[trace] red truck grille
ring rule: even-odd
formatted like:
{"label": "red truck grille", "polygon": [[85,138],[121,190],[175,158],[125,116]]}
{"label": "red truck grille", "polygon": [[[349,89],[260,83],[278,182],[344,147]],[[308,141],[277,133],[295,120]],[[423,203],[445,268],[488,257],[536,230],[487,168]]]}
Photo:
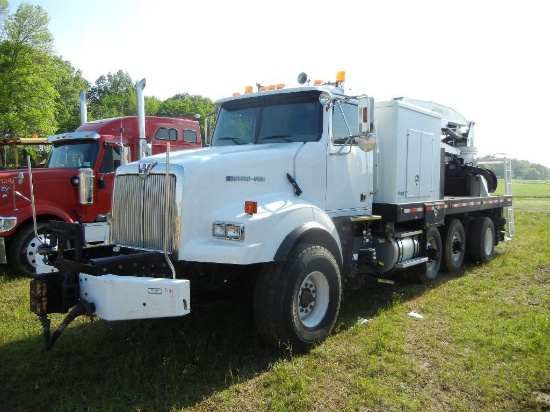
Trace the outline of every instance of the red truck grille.
{"label": "red truck grille", "polygon": [[[113,195],[111,229],[112,242],[117,245],[132,247],[148,250],[164,251],[165,227],[165,174],[150,174],[145,176],[133,175],[117,175],[115,182],[115,186]],[[167,251],[177,257],[180,227],[175,205],[175,193],[176,177],[170,174],[169,183],[169,210]]]}

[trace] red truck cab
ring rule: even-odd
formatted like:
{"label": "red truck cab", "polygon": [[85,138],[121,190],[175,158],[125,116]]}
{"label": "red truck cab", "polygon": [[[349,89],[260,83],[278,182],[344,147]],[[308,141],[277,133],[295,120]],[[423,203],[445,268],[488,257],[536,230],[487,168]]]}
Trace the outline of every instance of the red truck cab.
{"label": "red truck cab", "polygon": [[[0,171],[0,263],[11,263],[18,273],[30,275],[34,273],[36,251],[41,242],[35,235],[32,201],[34,195],[38,235],[42,238],[41,232],[50,220],[85,223],[106,222],[110,211],[115,169],[120,165],[139,159],[143,150],[151,154],[164,153],[169,142],[171,151],[202,147],[202,140],[198,121],[190,118],[170,118],[150,116],[145,117],[145,142],[140,142],[139,122],[137,116],[130,116],[85,122],[73,132],[55,135],[47,139],[53,145],[45,167],[32,170],[32,183],[27,170]],[[79,197],[79,175],[84,169],[93,180],[92,195],[85,203]],[[95,236],[86,240],[103,242],[104,231],[100,229]],[[106,223],[97,225],[106,228]]]}

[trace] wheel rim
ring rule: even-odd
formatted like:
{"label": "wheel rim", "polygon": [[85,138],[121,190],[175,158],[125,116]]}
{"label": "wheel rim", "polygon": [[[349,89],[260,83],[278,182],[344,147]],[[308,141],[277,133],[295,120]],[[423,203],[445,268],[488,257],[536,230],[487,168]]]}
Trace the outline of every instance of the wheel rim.
{"label": "wheel rim", "polygon": [[484,243],[483,241],[484,247],[484,251],[486,256],[490,256],[492,253],[494,239],[494,235],[492,230],[490,229],[492,228],[488,228],[485,232],[484,237]]}
{"label": "wheel rim", "polygon": [[429,259],[427,263],[427,269],[432,270],[438,259],[438,243],[435,238],[434,239],[433,237],[428,240],[427,245],[427,254]]}
{"label": "wheel rim", "polygon": [[28,262],[32,267],[36,267],[36,255],[38,247],[42,244],[47,242],[46,236],[43,234],[39,234],[38,237],[34,236],[30,239],[27,245],[26,250],[26,258]]}
{"label": "wheel rim", "polygon": [[329,303],[329,288],[327,279],[323,273],[316,271],[309,274],[304,280],[301,285],[295,302],[299,318],[301,322],[305,327],[312,328],[318,325],[324,317],[327,311]]}
{"label": "wheel rim", "polygon": [[464,240],[461,235],[460,232],[454,232],[452,238],[452,248],[451,246],[452,253],[451,257],[453,261],[453,262],[458,263],[461,259],[464,252]]}

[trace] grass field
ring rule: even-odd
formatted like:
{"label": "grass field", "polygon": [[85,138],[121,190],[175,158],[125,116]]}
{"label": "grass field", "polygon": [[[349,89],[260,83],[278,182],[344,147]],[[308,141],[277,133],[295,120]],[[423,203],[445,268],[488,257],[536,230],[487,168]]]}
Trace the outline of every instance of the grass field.
{"label": "grass field", "polygon": [[[497,246],[495,259],[486,265],[466,266],[458,275],[444,275],[431,285],[414,285],[402,281],[392,285],[382,284],[346,295],[336,329],[327,341],[307,354],[298,356],[266,346],[256,333],[249,305],[237,302],[223,302],[194,306],[191,315],[181,318],[142,321],[92,322],[81,317],[71,324],[50,352],[42,350],[41,326],[28,307],[28,280],[0,274],[0,407],[2,411],[82,410],[133,411],[439,411],[540,411],[550,409],[550,198],[550,184],[516,182],[514,187],[516,235],[513,240]],[[407,316],[411,310],[421,314],[423,320]],[[56,327],[63,316],[51,316]]]}

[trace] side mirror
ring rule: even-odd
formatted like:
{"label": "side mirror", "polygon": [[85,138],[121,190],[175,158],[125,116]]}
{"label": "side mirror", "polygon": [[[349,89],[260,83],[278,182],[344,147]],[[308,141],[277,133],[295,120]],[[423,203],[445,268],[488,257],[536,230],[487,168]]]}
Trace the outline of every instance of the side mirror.
{"label": "side mirror", "polygon": [[366,135],[374,130],[374,98],[366,96],[358,98],[358,106],[359,114],[358,112],[359,128],[359,133],[362,135]]}
{"label": "side mirror", "polygon": [[377,144],[377,140],[374,131],[374,98],[366,96],[358,97],[358,108],[359,136],[356,140],[360,149],[366,152],[373,151]]}

